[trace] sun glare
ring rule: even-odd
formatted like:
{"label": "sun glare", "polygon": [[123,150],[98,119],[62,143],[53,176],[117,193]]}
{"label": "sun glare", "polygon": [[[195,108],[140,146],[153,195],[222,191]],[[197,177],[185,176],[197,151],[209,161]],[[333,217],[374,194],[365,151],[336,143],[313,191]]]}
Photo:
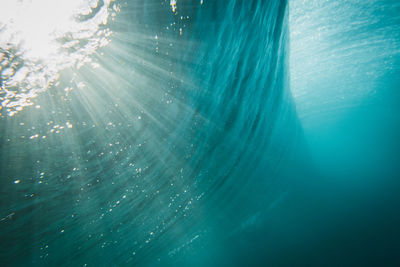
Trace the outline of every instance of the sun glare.
{"label": "sun glare", "polygon": [[16,1],[10,0],[0,8],[0,66],[2,83],[0,93],[1,108],[6,108],[8,115],[12,115],[23,108],[23,106],[30,105],[30,99],[34,97],[40,92],[49,88],[59,77],[60,70],[70,67],[79,67],[86,63],[91,62],[90,56],[99,48],[108,44],[112,33],[110,29],[106,26],[111,16],[115,16],[117,8],[111,5],[112,0],[30,0]]}

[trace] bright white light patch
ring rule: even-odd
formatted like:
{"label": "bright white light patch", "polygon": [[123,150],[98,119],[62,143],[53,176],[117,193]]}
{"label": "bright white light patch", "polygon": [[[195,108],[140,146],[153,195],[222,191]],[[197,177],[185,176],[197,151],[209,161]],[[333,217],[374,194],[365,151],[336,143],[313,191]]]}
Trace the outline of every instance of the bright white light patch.
{"label": "bright white light patch", "polygon": [[12,116],[24,107],[31,104],[30,99],[34,97],[40,92],[50,87],[59,77],[59,72],[68,67],[74,67],[78,68],[84,64],[91,61],[90,55],[94,53],[98,48],[108,44],[112,33],[106,26],[110,16],[114,16],[116,8],[110,8],[112,0],[25,0],[19,1],[9,0],[2,4],[0,11],[0,109],[5,108],[8,114]]}

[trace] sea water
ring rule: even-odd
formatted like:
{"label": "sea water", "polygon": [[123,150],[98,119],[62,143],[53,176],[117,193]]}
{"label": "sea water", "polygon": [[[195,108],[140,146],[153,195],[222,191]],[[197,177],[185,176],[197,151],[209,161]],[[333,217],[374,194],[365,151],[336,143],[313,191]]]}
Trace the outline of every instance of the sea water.
{"label": "sea water", "polygon": [[[229,0],[163,1],[45,1],[33,0],[3,4],[0,23],[1,81],[1,169],[0,257],[3,265],[18,266],[169,266],[328,265],[373,262],[383,256],[393,259],[395,254],[394,238],[388,238],[389,232],[396,236],[396,177],[397,119],[399,26],[397,1],[288,1]],[[377,150],[380,154],[377,162],[373,156]],[[372,239],[381,245],[377,250]]]}
{"label": "sea water", "polygon": [[312,183],[304,187],[304,195],[315,199],[301,206],[297,201],[297,206],[305,216],[310,218],[308,225],[307,240],[299,251],[294,261],[319,266],[329,265],[338,266],[372,266],[385,265],[392,266],[400,264],[397,251],[400,232],[398,227],[400,219],[398,212],[400,201],[398,194],[400,173],[399,149],[400,123],[400,2],[388,0],[360,1],[356,0],[342,1],[294,0],[289,2],[290,52],[290,69],[291,91],[295,100],[297,113],[300,120],[314,166],[318,173],[316,180],[311,179]]}
{"label": "sea water", "polygon": [[[56,17],[43,18],[43,27],[52,21],[50,30],[41,29],[36,37],[26,33],[26,19],[6,21],[5,34],[19,34],[16,42],[12,36],[2,52],[4,65],[3,91],[1,168],[2,186],[2,256],[6,265],[43,265],[88,266],[220,264],[241,260],[248,261],[248,256],[240,254],[243,231],[263,225],[270,210],[286,191],[279,180],[298,138],[299,129],[289,92],[287,71],[288,7],[286,1],[170,1],[86,2],[77,1],[61,24]],[[32,11],[50,12],[55,7],[48,3]],[[34,1],[18,7],[31,10],[38,3]],[[44,38],[44,47],[39,47],[37,38]],[[64,25],[74,22],[72,29]]]}

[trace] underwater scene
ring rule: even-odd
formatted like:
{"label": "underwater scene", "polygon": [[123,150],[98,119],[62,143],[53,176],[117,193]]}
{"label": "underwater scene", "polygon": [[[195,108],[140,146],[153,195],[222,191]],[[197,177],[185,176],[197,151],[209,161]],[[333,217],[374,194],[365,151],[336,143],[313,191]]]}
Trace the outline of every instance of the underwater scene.
{"label": "underwater scene", "polygon": [[0,0],[0,266],[400,266],[400,0],[17,0]]}

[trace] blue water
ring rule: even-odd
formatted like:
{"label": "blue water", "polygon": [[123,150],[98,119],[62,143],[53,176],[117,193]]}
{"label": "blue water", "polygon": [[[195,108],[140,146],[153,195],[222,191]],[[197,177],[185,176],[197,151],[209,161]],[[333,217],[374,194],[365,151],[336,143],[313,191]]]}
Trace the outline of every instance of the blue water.
{"label": "blue water", "polygon": [[[394,265],[398,263],[399,183],[399,93],[400,5],[395,1],[372,1],[368,4],[358,1],[239,1],[169,1],[118,1],[118,15],[106,25],[113,34],[108,45],[99,47],[90,56],[92,64],[61,68],[58,79],[29,99],[34,105],[10,106],[6,76],[2,76],[2,98],[0,168],[1,187],[0,204],[0,259],[3,266],[296,266]],[[10,99],[24,99],[24,89]]]}

